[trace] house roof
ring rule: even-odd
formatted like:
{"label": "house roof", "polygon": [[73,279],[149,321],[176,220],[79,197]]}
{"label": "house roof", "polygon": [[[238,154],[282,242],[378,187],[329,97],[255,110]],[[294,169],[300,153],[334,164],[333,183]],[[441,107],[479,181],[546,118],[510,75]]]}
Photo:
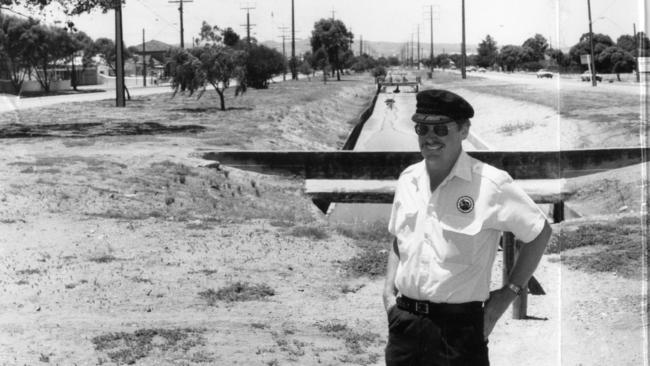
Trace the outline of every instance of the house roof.
{"label": "house roof", "polygon": [[[151,40],[144,43],[145,49],[145,53],[165,52],[176,47],[157,40]],[[142,54],[142,43],[139,44],[134,47],[139,51],[136,53]]]}

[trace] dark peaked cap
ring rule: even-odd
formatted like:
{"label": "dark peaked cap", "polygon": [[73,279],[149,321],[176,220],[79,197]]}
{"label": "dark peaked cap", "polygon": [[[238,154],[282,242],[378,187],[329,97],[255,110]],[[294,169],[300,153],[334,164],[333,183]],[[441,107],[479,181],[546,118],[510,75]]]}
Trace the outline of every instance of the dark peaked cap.
{"label": "dark peaked cap", "polygon": [[419,92],[416,97],[416,111],[411,120],[417,123],[426,123],[430,124],[443,123],[447,123],[456,120],[468,119],[474,117],[474,111],[471,105],[465,99],[454,93],[446,90],[436,89],[432,89]]}

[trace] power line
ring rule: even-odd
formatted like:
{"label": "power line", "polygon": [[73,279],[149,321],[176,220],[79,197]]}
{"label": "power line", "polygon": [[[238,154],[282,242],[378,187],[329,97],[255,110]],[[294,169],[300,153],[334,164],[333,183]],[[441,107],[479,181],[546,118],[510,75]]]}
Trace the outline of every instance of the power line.
{"label": "power line", "polygon": [[136,0],[151,13],[156,17],[156,20],[162,20],[170,26],[175,26],[175,24],[169,21],[163,17],[158,13],[151,8],[151,7],[141,0]]}

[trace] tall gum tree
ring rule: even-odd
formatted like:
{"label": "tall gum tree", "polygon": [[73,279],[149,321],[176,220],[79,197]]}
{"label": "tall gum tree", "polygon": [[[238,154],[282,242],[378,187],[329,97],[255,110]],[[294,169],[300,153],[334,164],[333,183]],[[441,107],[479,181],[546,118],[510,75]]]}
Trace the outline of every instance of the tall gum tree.
{"label": "tall gum tree", "polygon": [[331,19],[322,19],[315,23],[310,42],[314,55],[322,49],[327,53],[329,63],[336,72],[337,80],[340,81],[340,74],[344,65],[344,60],[342,56],[348,51],[352,43],[353,37],[352,32],[348,31],[344,23],[340,20],[329,18]]}

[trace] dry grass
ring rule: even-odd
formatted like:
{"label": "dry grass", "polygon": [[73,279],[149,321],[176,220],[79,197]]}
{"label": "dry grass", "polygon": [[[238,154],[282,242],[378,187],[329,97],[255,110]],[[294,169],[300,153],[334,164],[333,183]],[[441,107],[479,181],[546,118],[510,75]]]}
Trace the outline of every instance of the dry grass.
{"label": "dry grass", "polygon": [[564,117],[588,120],[601,123],[614,122],[618,125],[631,124],[638,130],[638,123],[640,119],[640,102],[637,95],[624,93],[595,91],[587,89],[578,91],[560,88],[559,92],[554,92],[549,96],[549,91],[530,85],[499,82],[485,79],[469,85],[461,85],[471,91],[509,98],[520,101],[536,103],[557,110]]}
{"label": "dry grass", "polygon": [[366,222],[355,225],[338,225],[336,229],[338,233],[354,240],[355,245],[359,248],[359,253],[343,263],[343,267],[349,275],[357,277],[362,276],[376,277],[383,276],[385,273],[388,254],[392,240],[392,236],[387,229],[387,223],[383,221],[378,221],[374,222]]}
{"label": "dry grass", "polygon": [[177,328],[173,329],[139,329],[132,333],[122,332],[109,333],[95,337],[91,340],[97,351],[104,352],[112,362],[119,364],[135,364],[138,360],[146,357],[153,352],[162,352],[180,350],[186,352],[193,348],[204,344],[204,340],[202,334],[205,330],[190,328]]}
{"label": "dry grass", "polygon": [[[547,249],[547,253],[561,253],[560,261],[571,268],[591,272],[613,272],[629,278],[640,278],[642,273],[642,256],[647,254],[643,252],[643,241],[647,240],[646,233],[643,229],[648,226],[648,221],[644,222],[639,218],[629,217],[606,223],[597,222],[581,224],[577,227],[566,228],[563,224],[555,232]],[[576,253],[575,249],[588,249],[587,251]]]}
{"label": "dry grass", "polygon": [[[359,114],[372,96],[373,84],[368,78],[348,76],[349,81],[324,84],[318,82],[294,81],[273,84],[266,90],[250,90],[241,97],[235,97],[233,87],[226,90],[226,111],[218,110],[218,95],[213,91],[206,92],[201,99],[180,95],[172,98],[172,92],[136,97],[123,108],[115,108],[113,100],[79,103],[71,103],[4,113],[0,114],[0,136],[9,133],[8,126],[14,124],[13,129],[40,126],[40,131],[50,129],[55,136],[66,136],[79,138],[106,135],[121,135],[153,132],[141,131],[135,127],[151,124],[155,133],[189,134],[213,146],[225,146],[235,149],[267,148],[272,149],[280,147],[299,149],[306,148],[292,140],[291,136],[318,136],[318,138],[307,140],[322,149],[329,147],[339,147],[343,145],[348,127],[346,123],[351,117],[343,112],[333,95],[344,93],[345,102],[359,104]],[[292,103],[298,103],[315,111],[307,116],[292,115]],[[67,140],[67,146],[89,146],[95,144],[96,139]],[[349,88],[360,83],[367,86],[368,93],[345,94]],[[187,132],[168,129],[196,126],[198,128]],[[339,126],[332,125],[331,121],[340,121]],[[20,121],[20,125],[15,125],[15,121]]]}
{"label": "dry grass", "polygon": [[303,237],[310,238],[316,240],[323,240],[329,238],[329,234],[326,228],[315,226],[296,226],[289,231],[289,234],[298,237]]}
{"label": "dry grass", "polygon": [[506,124],[502,126],[498,129],[499,132],[506,135],[512,135],[516,133],[519,133],[532,128],[535,126],[535,123],[531,121],[527,121],[523,122],[519,122]]}
{"label": "dry grass", "polygon": [[264,298],[275,295],[275,291],[266,284],[252,284],[245,282],[237,282],[215,291],[211,289],[200,292],[198,295],[208,301],[208,305],[213,306],[219,301],[231,302],[240,301],[251,301],[264,299]]}
{"label": "dry grass", "polygon": [[378,359],[379,355],[370,353],[366,357],[367,347],[376,343],[380,340],[380,335],[367,331],[361,331],[350,327],[346,324],[338,321],[333,321],[317,324],[318,329],[327,334],[343,341],[348,353],[341,361],[348,363],[362,364],[362,365],[375,363]]}

